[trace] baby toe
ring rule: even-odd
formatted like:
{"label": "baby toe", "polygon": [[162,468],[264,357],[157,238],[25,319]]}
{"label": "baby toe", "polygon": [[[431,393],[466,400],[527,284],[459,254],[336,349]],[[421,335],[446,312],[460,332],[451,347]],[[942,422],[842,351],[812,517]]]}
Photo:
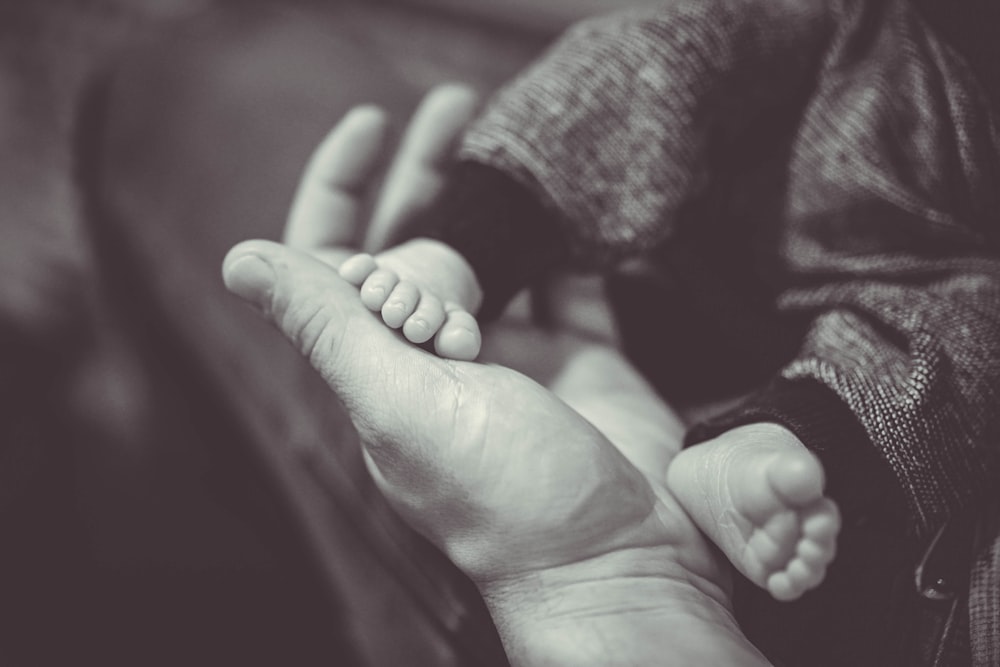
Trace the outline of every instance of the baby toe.
{"label": "baby toe", "polygon": [[421,344],[430,340],[441,328],[445,321],[446,316],[444,308],[440,300],[431,294],[423,293],[415,310],[406,320],[403,325],[403,333],[406,339],[417,344]]}
{"label": "baby toe", "polygon": [[360,297],[365,306],[373,311],[380,312],[390,294],[399,281],[397,274],[389,269],[376,269],[364,281],[360,290]]}
{"label": "baby toe", "polygon": [[473,360],[478,356],[481,346],[481,334],[476,320],[470,313],[461,309],[450,309],[446,308],[446,320],[435,338],[435,350],[441,357],[457,360],[469,361]]}
{"label": "baby toe", "polygon": [[825,566],[815,566],[799,558],[795,558],[789,564],[787,571],[788,576],[791,583],[799,592],[804,592],[817,586],[823,579],[825,575]]}
{"label": "baby toe", "polygon": [[393,328],[400,328],[413,313],[420,299],[420,292],[415,284],[407,281],[401,281],[395,286],[382,307],[381,312],[384,323]]}
{"label": "baby toe", "polygon": [[841,524],[840,514],[836,504],[828,498],[823,498],[812,508],[805,513],[802,523],[803,534],[813,541],[823,543],[832,542],[839,532]]}
{"label": "baby toe", "polygon": [[787,573],[783,571],[772,574],[768,579],[766,588],[775,599],[781,601],[790,601],[799,597],[802,592]]}
{"label": "baby toe", "polygon": [[814,567],[824,567],[832,561],[836,553],[836,547],[834,542],[822,543],[814,541],[810,539],[804,539],[799,544],[796,550],[796,555],[806,563]]}
{"label": "baby toe", "polygon": [[769,480],[776,493],[790,506],[801,507],[822,497],[824,482],[824,474],[822,466],[814,455],[807,451],[784,452],[770,463],[768,474]]}
{"label": "baby toe", "polygon": [[766,527],[754,531],[747,542],[747,546],[757,557],[764,566],[771,570],[783,567],[793,551],[793,546],[796,535],[796,527],[787,515],[790,513],[783,513],[770,521]]}

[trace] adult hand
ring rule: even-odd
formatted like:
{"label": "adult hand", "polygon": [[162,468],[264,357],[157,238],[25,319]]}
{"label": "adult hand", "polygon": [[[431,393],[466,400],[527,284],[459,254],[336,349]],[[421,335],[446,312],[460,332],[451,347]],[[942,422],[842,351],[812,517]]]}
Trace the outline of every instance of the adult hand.
{"label": "adult hand", "polygon": [[[363,200],[385,148],[385,116],[375,109],[363,108],[350,114],[321,146],[306,173],[290,217],[285,246],[256,240],[239,244],[228,255],[222,268],[228,288],[254,304],[299,348],[343,402],[361,438],[373,477],[400,515],[445,552],[477,584],[493,614],[514,664],[661,664],[666,654],[681,664],[767,664],[736,628],[728,603],[728,571],[665,488],[666,467],[678,447],[680,424],[615,351],[566,336],[548,337],[516,329],[494,332],[497,337],[529,335],[563,361],[550,390],[508,367],[443,360],[405,342],[362,305],[354,288],[340,279],[331,266],[347,253],[329,246],[354,240]],[[464,89],[449,87],[433,92],[419,110],[391,170],[374,217],[384,231],[430,200],[441,182],[447,151],[473,111],[472,97]]]}

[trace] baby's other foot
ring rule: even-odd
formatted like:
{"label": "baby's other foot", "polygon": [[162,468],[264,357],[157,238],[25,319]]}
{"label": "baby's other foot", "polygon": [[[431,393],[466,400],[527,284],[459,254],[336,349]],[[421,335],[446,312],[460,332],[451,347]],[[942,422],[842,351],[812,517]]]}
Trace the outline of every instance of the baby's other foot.
{"label": "baby's other foot", "polygon": [[713,440],[685,449],[673,459],[668,472],[668,486],[701,529],[715,542],[739,571],[778,600],[793,600],[821,583],[836,551],[836,538],[840,528],[839,512],[834,502],[823,495],[824,475],[820,462],[788,431],[774,424],[755,424],[734,429]]}
{"label": "baby's other foot", "polygon": [[416,344],[423,344],[434,338],[434,350],[440,357],[458,360],[473,360],[478,356],[481,346],[481,334],[476,319],[458,303],[444,302],[435,292],[415,281],[402,278],[394,268],[384,267],[370,254],[362,253],[351,257],[340,266],[340,276],[359,289],[361,300],[368,309],[379,313],[387,326],[401,330],[406,339]]}

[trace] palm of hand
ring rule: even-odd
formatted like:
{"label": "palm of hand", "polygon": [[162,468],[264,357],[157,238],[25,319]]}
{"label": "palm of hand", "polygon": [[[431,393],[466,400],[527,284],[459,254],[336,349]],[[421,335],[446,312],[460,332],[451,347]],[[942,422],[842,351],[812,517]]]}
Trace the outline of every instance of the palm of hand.
{"label": "palm of hand", "polygon": [[410,438],[415,458],[380,457],[376,450],[370,454],[380,486],[404,517],[434,541],[475,579],[505,578],[582,560],[622,548],[649,547],[671,541],[658,519],[658,498],[647,481],[596,429],[549,392],[522,375],[500,366],[452,364],[424,355],[444,370],[440,375],[420,378],[422,394],[431,405],[418,413],[424,422],[411,430],[425,437]]}
{"label": "palm of hand", "polygon": [[[361,305],[352,287],[340,279],[329,265],[303,258],[275,269],[290,273],[278,285],[295,285],[295,290],[271,295],[271,313],[342,398],[364,443],[369,467],[384,494],[407,521],[428,537],[477,582],[505,579],[629,550],[667,552],[661,557],[713,580],[721,576],[713,553],[665,488],[665,470],[673,450],[664,444],[662,416],[615,386],[614,397],[587,390],[588,381],[575,368],[595,371],[593,360],[570,355],[562,380],[574,390],[564,400],[522,374],[502,366],[444,360],[408,344]],[[614,445],[601,431],[613,432]]]}

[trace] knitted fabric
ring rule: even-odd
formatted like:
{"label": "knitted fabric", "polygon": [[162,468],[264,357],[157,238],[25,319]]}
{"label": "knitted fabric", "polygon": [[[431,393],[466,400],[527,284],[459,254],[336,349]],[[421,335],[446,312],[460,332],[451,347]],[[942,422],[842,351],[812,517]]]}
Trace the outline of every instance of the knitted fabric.
{"label": "knitted fabric", "polygon": [[[1000,178],[998,138],[991,110],[962,62],[931,33],[905,2],[764,2],[715,0],[679,2],[584,23],[565,36],[550,53],[499,94],[464,140],[460,156],[501,169],[537,195],[557,215],[576,260],[599,267],[647,251],[701,224],[699,201],[720,197],[739,204],[714,213],[758,230],[747,250],[775,290],[773,307],[780,313],[809,318],[799,354],[779,372],[787,380],[809,379],[830,388],[850,408],[897,475],[922,535],[985,493],[995,476],[997,409],[1000,401],[1000,262],[997,257]],[[744,135],[775,117],[790,117],[786,135],[768,134],[769,141],[788,146],[784,157],[758,162],[749,157]]]}
{"label": "knitted fabric", "polygon": [[976,667],[988,667],[1000,664],[1000,499],[994,497],[994,502],[981,515],[979,526],[979,536],[971,574],[969,611],[972,640],[972,664]]}

